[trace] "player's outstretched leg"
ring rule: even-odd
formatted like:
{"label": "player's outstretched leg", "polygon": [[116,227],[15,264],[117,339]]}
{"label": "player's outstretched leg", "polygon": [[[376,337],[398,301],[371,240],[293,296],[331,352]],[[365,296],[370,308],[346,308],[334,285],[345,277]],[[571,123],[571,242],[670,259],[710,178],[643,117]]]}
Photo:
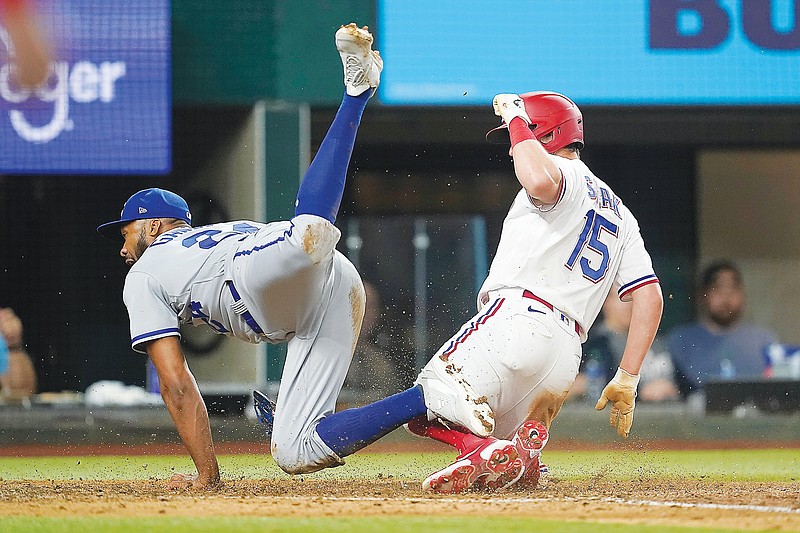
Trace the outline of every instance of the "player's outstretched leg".
{"label": "player's outstretched leg", "polygon": [[430,475],[423,482],[423,490],[440,493],[459,493],[468,488],[492,491],[501,490],[512,485],[519,480],[526,470],[522,460],[519,456],[514,445],[511,441],[489,437],[481,439],[482,443],[477,447],[459,456],[454,463]]}
{"label": "player's outstretched leg", "polygon": [[423,483],[424,490],[440,493],[459,493],[469,488],[484,490],[501,490],[518,482],[526,473],[526,464],[523,456],[519,454],[517,445],[513,442],[492,437],[483,438],[463,431],[446,427],[437,421],[428,421],[424,416],[409,421],[407,429],[417,435],[434,439],[451,445],[458,448],[459,454],[454,463],[428,476]]}
{"label": "player's outstretched leg", "polygon": [[295,215],[310,214],[324,218],[334,223],[342,200],[347,171],[355,141],[356,134],[365,106],[379,84],[383,63],[379,53],[371,49],[373,38],[366,27],[358,28],[353,22],[336,31],[335,42],[344,67],[345,95],[333,121],[302,181],[298,192]]}
{"label": "player's outstretched leg", "polygon": [[416,417],[425,416],[427,411],[421,387],[415,386],[404,391],[361,407],[347,409],[333,413],[321,419],[316,428],[316,432],[325,444],[340,458],[350,455],[372,443]]}
{"label": "player's outstretched leg", "polygon": [[[459,410],[454,410],[450,402],[441,402],[445,410],[431,411],[427,396],[432,389],[439,393],[450,390],[450,382],[432,387],[432,378],[427,381],[428,387],[426,392],[421,385],[416,385],[405,391],[367,405],[334,413],[323,418],[316,427],[317,433],[330,449],[341,458],[354,453],[404,424],[418,418],[426,419],[436,417],[445,418],[456,424],[483,432],[487,430],[483,421],[493,419],[492,411],[484,401],[477,402],[470,400],[468,394],[461,402],[466,406]],[[462,452],[467,448],[471,449],[483,443],[485,439],[452,430],[452,443],[443,436],[437,439],[455,446]],[[432,396],[436,398],[451,398],[447,395]]]}
{"label": "player's outstretched leg", "polygon": [[406,429],[410,432],[416,435],[433,439],[454,447],[458,450],[459,454],[463,454],[473,449],[482,444],[485,438],[477,436],[471,433],[453,428],[447,427],[437,419],[433,420],[428,420],[427,416],[422,416],[410,420],[406,425]]}

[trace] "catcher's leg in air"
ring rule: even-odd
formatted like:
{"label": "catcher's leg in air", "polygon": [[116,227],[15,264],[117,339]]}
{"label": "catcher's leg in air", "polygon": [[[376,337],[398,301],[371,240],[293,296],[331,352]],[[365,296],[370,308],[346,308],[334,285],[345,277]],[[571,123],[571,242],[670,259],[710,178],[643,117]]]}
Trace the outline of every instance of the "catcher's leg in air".
{"label": "catcher's leg in air", "polygon": [[343,63],[346,91],[338,111],[331,125],[303,179],[298,192],[295,215],[312,214],[326,219],[331,223],[335,222],[343,194],[349,162],[352,154],[357,130],[367,102],[378,85],[383,64],[378,51],[371,51],[372,35],[352,23],[336,31],[335,41]]}
{"label": "catcher's leg in air", "polygon": [[[295,217],[302,215],[313,215],[334,223],[341,203],[349,164],[359,124],[366,105],[379,83],[382,64],[379,54],[371,50],[372,37],[366,30],[360,29],[352,23],[336,31],[335,41],[343,63],[344,70],[345,94],[335,117],[312,162],[306,172],[298,191],[296,202]],[[275,402],[259,391],[254,391],[254,406],[257,419],[262,426],[268,439],[272,436],[274,420]],[[337,239],[329,239],[333,248]]]}

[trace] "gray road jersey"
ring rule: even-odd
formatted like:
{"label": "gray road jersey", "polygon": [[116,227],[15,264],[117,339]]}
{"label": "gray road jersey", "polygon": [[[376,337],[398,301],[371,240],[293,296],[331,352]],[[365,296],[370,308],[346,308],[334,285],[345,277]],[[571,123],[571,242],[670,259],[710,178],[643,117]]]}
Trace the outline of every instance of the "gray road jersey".
{"label": "gray road jersey", "polygon": [[231,293],[224,283],[231,277],[226,274],[228,265],[242,240],[263,228],[291,224],[287,222],[275,222],[268,225],[251,221],[234,221],[193,228],[178,228],[162,235],[151,244],[126,277],[123,298],[129,313],[132,348],[144,354],[143,343],[167,336],[180,336],[179,325],[190,323],[196,326],[207,326],[219,334],[232,335],[254,343],[261,339],[231,308]]}

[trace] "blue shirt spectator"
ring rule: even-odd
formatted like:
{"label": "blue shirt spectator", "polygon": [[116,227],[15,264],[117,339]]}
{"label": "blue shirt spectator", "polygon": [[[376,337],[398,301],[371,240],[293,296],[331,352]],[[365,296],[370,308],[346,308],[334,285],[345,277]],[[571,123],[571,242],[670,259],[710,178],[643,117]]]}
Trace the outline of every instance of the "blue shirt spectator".
{"label": "blue shirt spectator", "polygon": [[31,360],[24,347],[22,322],[12,309],[0,307],[0,398],[7,399],[21,399],[28,398],[36,392],[37,386],[36,372]]}
{"label": "blue shirt spectator", "polygon": [[0,374],[3,374],[7,372],[9,367],[9,353],[7,344],[3,336],[0,334]]}
{"label": "blue shirt spectator", "polygon": [[708,380],[751,378],[762,376],[765,370],[764,351],[769,344],[778,341],[778,336],[770,329],[742,322],[745,300],[742,275],[737,266],[729,261],[718,261],[708,266],[703,272],[700,283],[699,299],[702,313],[701,319],[697,322],[676,327],[670,334],[668,340],[668,350],[675,366],[680,388],[683,395],[702,390]]}

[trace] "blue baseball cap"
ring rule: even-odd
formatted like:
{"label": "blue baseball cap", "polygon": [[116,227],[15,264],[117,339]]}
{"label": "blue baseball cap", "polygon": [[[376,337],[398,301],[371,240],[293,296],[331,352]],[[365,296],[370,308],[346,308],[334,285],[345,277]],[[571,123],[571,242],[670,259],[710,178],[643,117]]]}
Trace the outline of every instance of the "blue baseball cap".
{"label": "blue baseball cap", "polygon": [[97,227],[97,232],[104,237],[115,240],[120,238],[120,227],[136,220],[159,218],[171,218],[180,219],[191,225],[191,213],[185,200],[173,192],[157,188],[149,188],[133,194],[124,205],[119,220],[108,222]]}

